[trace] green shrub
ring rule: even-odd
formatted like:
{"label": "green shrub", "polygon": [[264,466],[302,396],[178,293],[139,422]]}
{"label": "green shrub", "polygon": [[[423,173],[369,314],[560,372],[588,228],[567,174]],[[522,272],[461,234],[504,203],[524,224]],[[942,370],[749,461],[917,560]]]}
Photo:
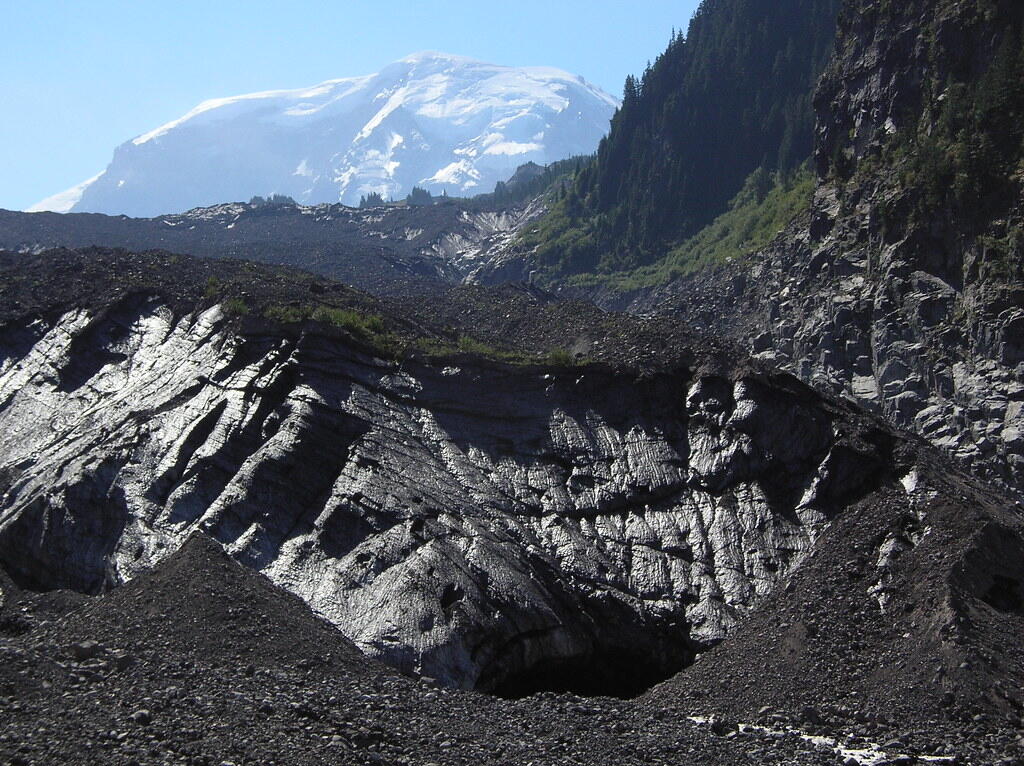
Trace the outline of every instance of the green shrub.
{"label": "green shrub", "polygon": [[663,282],[665,277],[695,273],[710,267],[726,263],[766,246],[798,214],[809,208],[813,196],[815,183],[812,173],[805,168],[791,177],[783,179],[758,171],[748,178],[742,190],[731,202],[727,211],[694,236],[674,248],[655,272]]}
{"label": "green shrub", "polygon": [[238,298],[230,298],[224,301],[223,306],[224,313],[230,317],[242,317],[248,315],[250,312],[248,305],[242,300]]}
{"label": "green shrub", "polygon": [[222,284],[220,280],[215,276],[211,276],[207,281],[204,293],[204,297],[207,299],[211,299],[220,295]]}
{"label": "green shrub", "polygon": [[568,367],[575,366],[576,361],[572,354],[568,350],[559,348],[551,351],[546,355],[545,360],[546,364],[555,367]]}
{"label": "green shrub", "polygon": [[356,335],[366,338],[384,334],[386,330],[386,326],[381,316],[364,314],[353,310],[322,306],[313,311],[312,318],[316,321],[342,328]]}
{"label": "green shrub", "polygon": [[272,321],[284,324],[295,324],[300,323],[309,318],[309,309],[304,306],[295,306],[271,305],[264,309],[263,316]]}
{"label": "green shrub", "polygon": [[458,348],[461,352],[478,355],[492,357],[500,355],[499,350],[494,347],[476,339],[468,336],[461,336],[458,341]]}
{"label": "green shrub", "polygon": [[453,354],[458,348],[452,343],[437,338],[425,337],[417,337],[411,341],[408,348],[421,352],[429,356],[445,356]]}

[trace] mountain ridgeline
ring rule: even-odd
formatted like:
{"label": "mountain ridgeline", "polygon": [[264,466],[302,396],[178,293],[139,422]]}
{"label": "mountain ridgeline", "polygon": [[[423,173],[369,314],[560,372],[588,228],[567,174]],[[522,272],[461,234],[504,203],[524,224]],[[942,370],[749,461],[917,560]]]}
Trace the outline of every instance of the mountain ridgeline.
{"label": "mountain ridgeline", "polygon": [[652,262],[672,245],[689,238],[720,215],[754,170],[789,174],[810,157],[813,145],[812,98],[816,82],[832,51],[840,0],[787,0],[770,4],[760,0],[704,1],[691,21],[687,35],[674,34],[666,51],[638,78],[627,78],[622,105],[612,120],[610,134],[601,142],[595,163],[583,169],[543,225],[527,239],[539,247],[540,265],[557,274],[624,270]]}
{"label": "mountain ridgeline", "polygon": [[303,204],[340,203],[354,205],[369,194],[401,200],[418,187],[435,195],[472,195],[490,190],[526,161],[543,164],[595,151],[618,101],[576,75],[548,67],[504,67],[437,52],[424,52],[397,61],[372,75],[327,81],[311,88],[264,92],[205,101],[184,116],[120,145],[107,168],[94,179],[34,205],[33,211],[88,212],[150,217],[274,193],[286,195]]}

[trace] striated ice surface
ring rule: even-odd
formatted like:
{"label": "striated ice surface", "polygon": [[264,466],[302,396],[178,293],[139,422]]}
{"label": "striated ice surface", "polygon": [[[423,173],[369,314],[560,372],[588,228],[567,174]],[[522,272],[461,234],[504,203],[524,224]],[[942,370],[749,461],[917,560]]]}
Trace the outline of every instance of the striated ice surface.
{"label": "striated ice surface", "polygon": [[[229,332],[217,307],[199,315],[177,316],[159,304],[135,299],[97,315],[74,311],[51,323],[0,332],[0,555],[17,579],[42,587],[68,587],[95,592],[125,581],[176,549],[197,529],[215,537],[235,557],[299,596],[373,656],[455,686],[491,688],[535,664],[624,651],[678,665],[721,638],[798,565],[826,523],[836,497],[849,497],[871,463],[854,458],[844,467],[834,427],[824,412],[758,380],[679,374],[641,378],[600,370],[548,375],[526,368],[383,362],[322,336],[240,338]],[[35,343],[14,342],[30,331]]]}

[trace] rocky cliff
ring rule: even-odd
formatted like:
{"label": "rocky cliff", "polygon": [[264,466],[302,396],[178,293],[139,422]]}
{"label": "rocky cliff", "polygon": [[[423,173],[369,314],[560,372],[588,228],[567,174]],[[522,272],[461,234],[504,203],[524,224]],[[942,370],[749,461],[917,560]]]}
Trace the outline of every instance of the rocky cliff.
{"label": "rocky cliff", "polygon": [[[1022,11],[1018,3],[963,3],[870,4],[849,8],[842,21],[839,55],[819,87],[817,161],[822,179],[814,201],[806,239],[792,234],[770,250],[752,272],[761,335],[755,339],[755,350],[774,351],[805,378],[878,407],[896,423],[914,429],[985,474],[1024,487],[1024,375],[1021,331],[1024,326],[1024,296],[1019,283],[1021,196],[1019,178],[978,211],[949,198],[922,204],[928,180],[914,177],[927,144],[918,140],[905,158],[891,148],[907,133],[939,133],[944,102],[957,97],[957,84],[983,82],[1001,47],[1018,40]],[[853,166],[848,174],[836,164]]]}
{"label": "rocky cliff", "polygon": [[1024,71],[1019,61],[1022,8],[1015,2],[942,2],[935,0],[899,3],[849,1],[841,14],[835,55],[817,90],[816,189],[812,203],[769,247],[728,266],[635,295],[598,294],[602,305],[642,312],[677,311],[713,333],[732,336],[767,361],[784,366],[808,382],[882,413],[898,426],[921,434],[983,475],[1024,490],[1024,348],[1021,337],[1024,321],[1021,262],[1022,192],[1019,127],[1002,123],[1017,114]]}
{"label": "rocky cliff", "polygon": [[[998,62],[998,51],[1008,45],[1018,50],[1022,10],[1018,3],[925,3],[852,3],[842,18],[838,55],[819,87],[817,162],[821,179],[808,220],[797,225],[752,267],[749,294],[758,317],[754,348],[786,361],[801,377],[880,409],[896,423],[917,431],[985,474],[1024,488],[1024,345],[1024,294],[1020,287],[1021,185],[1009,155],[1001,163],[1010,177],[973,200],[956,199],[953,194],[930,197],[931,169],[922,165],[927,151],[960,152],[958,143],[936,149],[920,136],[940,135],[951,99],[962,99],[981,109],[982,95],[963,94],[968,84],[977,91]],[[980,182],[981,168],[971,166],[949,184]]]}

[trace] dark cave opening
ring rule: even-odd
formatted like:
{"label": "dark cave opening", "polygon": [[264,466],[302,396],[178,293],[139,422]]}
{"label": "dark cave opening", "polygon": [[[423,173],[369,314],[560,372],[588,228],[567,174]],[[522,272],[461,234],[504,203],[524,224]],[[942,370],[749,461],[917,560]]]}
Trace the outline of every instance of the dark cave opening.
{"label": "dark cave opening", "polygon": [[1012,578],[996,575],[993,579],[993,584],[981,599],[1000,612],[1009,613],[1021,613],[1024,609],[1024,599],[1022,599],[1020,583]]}
{"label": "dark cave opening", "polygon": [[547,659],[507,676],[497,684],[481,690],[505,699],[519,699],[544,692],[569,693],[584,697],[604,696],[622,699],[631,699],[639,696],[652,687],[676,674],[691,662],[692,658],[656,656],[654,652],[647,653],[625,650],[608,650],[583,656]]}

